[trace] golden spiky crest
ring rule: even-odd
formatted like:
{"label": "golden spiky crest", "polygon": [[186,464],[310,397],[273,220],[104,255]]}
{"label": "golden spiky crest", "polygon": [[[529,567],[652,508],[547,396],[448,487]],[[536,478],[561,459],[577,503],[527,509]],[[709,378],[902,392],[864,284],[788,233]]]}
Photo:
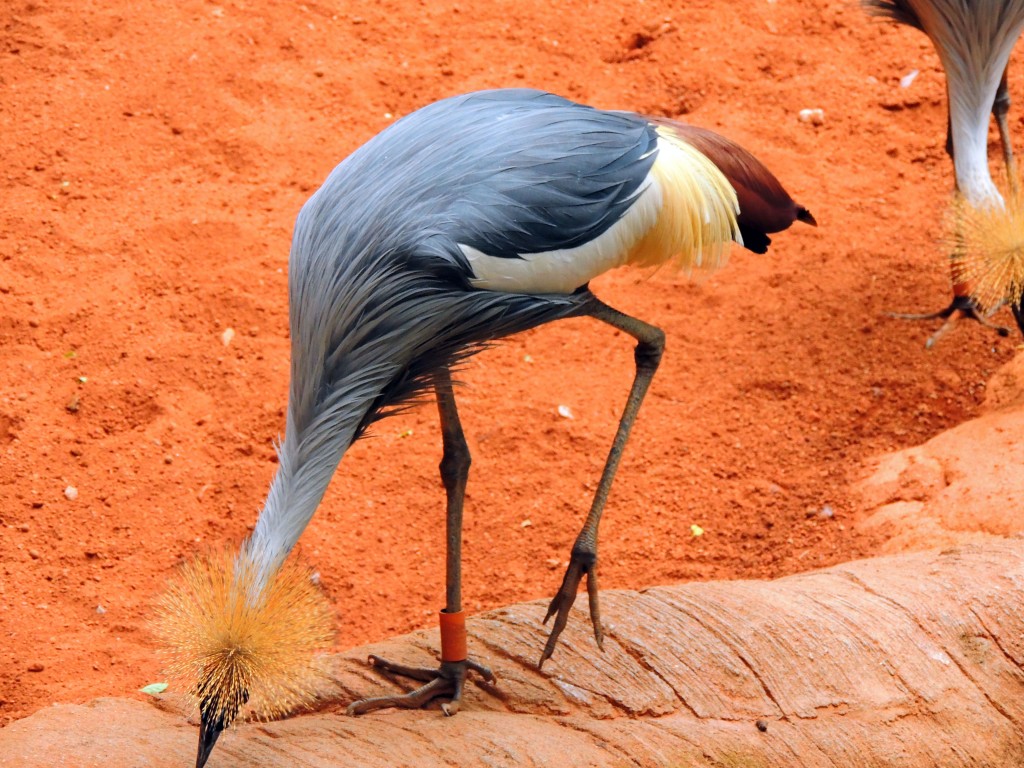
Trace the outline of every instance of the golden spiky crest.
{"label": "golden spiky crest", "polygon": [[1024,288],[1024,200],[1018,190],[1020,185],[1016,184],[1014,189],[1006,194],[1004,207],[996,204],[973,206],[959,195],[953,202],[947,224],[948,233],[944,239],[952,254],[954,278],[968,286],[971,296],[983,311],[995,311],[1003,302],[1019,304]]}
{"label": "golden spiky crest", "polygon": [[169,658],[168,675],[182,682],[192,697],[225,725],[232,721],[249,698],[256,717],[270,719],[283,716],[312,702],[325,675],[321,667],[322,655],[333,644],[333,611],[309,568],[290,558],[269,578],[258,583],[256,569],[246,556],[224,552],[201,556],[183,565],[158,603],[154,630]]}

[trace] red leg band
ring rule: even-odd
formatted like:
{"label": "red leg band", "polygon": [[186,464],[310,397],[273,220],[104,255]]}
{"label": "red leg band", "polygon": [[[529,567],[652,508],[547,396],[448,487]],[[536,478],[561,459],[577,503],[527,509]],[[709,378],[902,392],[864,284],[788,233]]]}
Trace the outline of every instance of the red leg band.
{"label": "red leg band", "polygon": [[441,661],[446,662],[460,662],[467,660],[467,635],[465,625],[465,613],[461,611],[456,613],[451,613],[441,610],[439,614],[441,641]]}

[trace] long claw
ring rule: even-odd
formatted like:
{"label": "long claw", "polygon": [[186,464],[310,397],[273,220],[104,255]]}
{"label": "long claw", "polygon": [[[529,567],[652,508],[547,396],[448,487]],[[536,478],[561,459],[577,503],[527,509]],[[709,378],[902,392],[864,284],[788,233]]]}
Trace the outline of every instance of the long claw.
{"label": "long claw", "polygon": [[578,556],[574,551],[560,588],[549,604],[543,623],[555,615],[555,620],[537,667],[542,668],[544,662],[552,656],[559,638],[567,623],[570,611],[575,601],[580,581],[586,574],[590,613],[596,641],[599,648],[603,650],[603,632],[600,621],[599,594],[596,570],[596,555],[589,553]]}
{"label": "long claw", "polygon": [[478,673],[487,683],[496,683],[496,677],[490,668],[471,660],[467,660],[464,662],[468,670]]}
{"label": "long claw", "polygon": [[428,682],[433,680],[438,677],[438,671],[435,669],[419,667],[412,667],[392,662],[372,654],[368,658],[368,663],[372,666],[379,668],[386,672],[424,682]]}
{"label": "long claw", "polygon": [[448,696],[452,700],[441,707],[445,715],[451,716],[459,712],[467,670],[477,672],[488,682],[493,683],[496,678],[490,669],[478,663],[467,660],[460,662],[442,662],[439,668],[428,668],[412,667],[388,661],[372,654],[369,658],[370,664],[387,672],[420,681],[426,681],[425,685],[405,694],[368,698],[351,703],[345,711],[350,715],[359,715],[382,708],[395,707],[410,709],[421,708],[439,696]]}
{"label": "long claw", "polygon": [[440,677],[437,677],[423,686],[409,693],[402,695],[369,698],[354,702],[347,707],[346,711],[347,715],[358,715],[381,708],[395,707],[413,709],[422,707],[438,696],[452,693],[451,681]]}
{"label": "long claw", "polygon": [[445,716],[451,717],[458,713],[461,705],[461,700],[466,670],[463,665],[458,671],[453,681],[454,690],[450,701],[441,704],[441,709]]}
{"label": "long claw", "polygon": [[599,649],[603,651],[603,629],[600,617],[599,597],[599,593],[596,569],[594,569],[588,573],[587,585],[590,615],[596,643]]}

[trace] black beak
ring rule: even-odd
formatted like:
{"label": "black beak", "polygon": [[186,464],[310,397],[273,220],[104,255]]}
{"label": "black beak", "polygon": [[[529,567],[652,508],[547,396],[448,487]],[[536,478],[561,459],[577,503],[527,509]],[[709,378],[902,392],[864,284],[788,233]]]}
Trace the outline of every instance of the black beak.
{"label": "black beak", "polygon": [[208,717],[204,711],[201,720],[199,735],[199,739],[196,763],[196,768],[203,768],[207,761],[219,736],[224,729],[223,723],[218,718]]}

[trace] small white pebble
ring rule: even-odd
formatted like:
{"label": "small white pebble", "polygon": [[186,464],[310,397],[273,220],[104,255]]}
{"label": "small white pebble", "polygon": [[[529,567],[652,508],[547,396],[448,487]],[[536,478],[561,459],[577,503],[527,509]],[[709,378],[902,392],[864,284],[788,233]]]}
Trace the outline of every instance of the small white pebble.
{"label": "small white pebble", "polygon": [[69,500],[73,501],[78,498],[78,489],[75,487],[70,485],[65,488],[64,493],[65,497]]}
{"label": "small white pebble", "polygon": [[904,76],[900,80],[900,87],[905,89],[910,87],[918,75],[920,70],[915,69],[910,72]]}
{"label": "small white pebble", "polygon": [[824,111],[819,108],[814,109],[801,109],[799,113],[799,120],[802,122],[809,123],[812,125],[822,125],[824,122]]}
{"label": "small white pebble", "polygon": [[557,409],[558,415],[564,418],[573,419],[574,417],[569,407],[565,405],[559,405]]}
{"label": "small white pebble", "polygon": [[222,333],[221,338],[222,343],[226,346],[230,344],[233,339],[235,335],[235,331],[229,327]]}
{"label": "small white pebble", "polygon": [[524,519],[520,524],[522,528],[524,528],[532,526],[532,521],[528,519]]}
{"label": "small white pebble", "polygon": [[98,604],[96,608],[96,613],[100,615],[103,615],[107,613],[106,609],[100,604]]}

